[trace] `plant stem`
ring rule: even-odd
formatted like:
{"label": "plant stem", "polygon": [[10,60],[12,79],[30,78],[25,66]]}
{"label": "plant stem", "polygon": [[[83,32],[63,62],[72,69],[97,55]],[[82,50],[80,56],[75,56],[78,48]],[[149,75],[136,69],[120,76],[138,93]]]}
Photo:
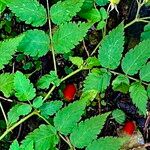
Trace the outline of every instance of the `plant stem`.
{"label": "plant stem", "polygon": [[50,16],[49,4],[48,0],[46,0],[47,4],[47,15],[49,27],[49,35],[51,43],[51,48],[53,60],[54,65],[54,69],[57,75],[57,70],[56,61],[54,48],[52,42],[52,27],[51,23]]}
{"label": "plant stem", "polygon": [[8,128],[0,137],[0,141],[10,132],[19,125],[34,115],[35,115],[39,112],[36,111],[34,111],[28,115],[27,116],[23,118],[12,126],[13,127]]}
{"label": "plant stem", "polygon": [[8,122],[5,111],[4,111],[1,101],[0,103],[0,107],[5,120],[6,124],[6,126]]}
{"label": "plant stem", "polygon": [[[125,75],[121,73],[120,73],[110,70],[109,71],[109,72],[115,75]],[[128,78],[132,80],[137,82],[141,80],[139,80],[130,76],[126,75]],[[150,85],[144,82],[141,83],[147,86]]]}

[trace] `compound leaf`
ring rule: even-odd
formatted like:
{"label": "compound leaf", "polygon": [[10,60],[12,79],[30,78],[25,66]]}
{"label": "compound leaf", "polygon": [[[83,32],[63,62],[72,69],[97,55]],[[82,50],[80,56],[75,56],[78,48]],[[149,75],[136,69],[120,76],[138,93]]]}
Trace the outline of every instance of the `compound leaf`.
{"label": "compound leaf", "polygon": [[17,104],[11,108],[7,115],[8,117],[8,126],[10,126],[19,120],[19,117],[22,116],[26,115],[31,112],[32,108],[30,105],[26,104]]}
{"label": "compound leaf", "polygon": [[142,84],[138,82],[134,82],[129,89],[130,94],[130,98],[131,97],[133,102],[141,112],[145,115],[146,115],[146,108],[148,99],[147,92],[144,87],[145,86],[141,85]]}
{"label": "compound leaf", "polygon": [[75,16],[77,12],[79,12],[81,10],[81,6],[83,5],[84,0],[67,0],[63,1],[62,2],[60,1],[55,4],[51,7],[50,12],[51,18],[53,22],[54,23],[58,25],[59,25],[66,22],[71,20],[73,16]]}
{"label": "compound leaf", "polygon": [[13,92],[14,86],[13,88],[14,75],[13,74],[5,73],[4,74],[0,74],[0,91],[2,91],[4,95],[4,96],[8,98],[9,97],[13,94]]}
{"label": "compound leaf", "polygon": [[25,139],[20,143],[22,143],[20,147],[23,148],[27,147],[32,141],[35,149],[36,150],[47,150],[49,149],[54,150],[54,149],[56,145],[57,143],[58,145],[59,139],[59,138],[57,134],[56,129],[51,125],[42,125],[37,129],[36,129],[32,132],[27,135]]}
{"label": "compound leaf", "polygon": [[123,138],[113,137],[109,136],[111,137],[98,138],[100,139],[94,141],[90,144],[89,145],[86,149],[87,150],[109,150],[107,149],[112,150],[120,150],[121,147],[127,142],[127,138]]}
{"label": "compound leaf", "polygon": [[102,128],[103,128],[103,124],[104,125],[107,118],[110,113],[104,113],[106,114],[99,115],[86,120],[83,122],[79,123],[77,127],[76,126],[70,136],[71,143],[76,147],[79,148],[84,148],[84,147],[89,145],[89,143],[90,143],[95,139],[96,139],[98,134],[100,133]]}
{"label": "compound leaf", "polygon": [[34,90],[33,85],[34,84],[30,83],[30,80],[26,78],[26,76],[22,73],[19,71],[18,70],[15,74],[14,81],[14,87],[16,92],[15,95],[18,99],[18,100],[23,101],[27,101],[32,100],[35,96],[36,95],[35,92],[35,88]]}
{"label": "compound leaf", "polygon": [[129,75],[133,75],[137,73],[139,69],[143,68],[142,67],[147,61],[150,57],[150,51],[149,46],[146,45],[149,45],[150,41],[150,40],[145,40],[143,41],[136,46],[136,47],[132,49],[128,52],[126,54],[122,61],[122,68],[125,73]]}
{"label": "compound leaf", "polygon": [[50,43],[49,37],[44,31],[35,29],[36,30],[29,30],[24,33],[25,35],[25,36],[19,45],[18,49],[23,52],[27,55],[29,55],[33,57],[39,57],[43,56],[49,51],[49,47]]}
{"label": "compound leaf", "polygon": [[111,69],[115,69],[119,66],[122,55],[122,54],[124,47],[123,48],[124,42],[124,27],[122,22],[121,24],[110,32],[109,33],[108,35],[104,37],[101,43],[101,45],[99,49],[99,53],[98,57],[100,62],[103,67]]}
{"label": "compound leaf", "polygon": [[80,100],[78,101],[77,101],[68,105],[69,106],[65,107],[58,111],[54,119],[54,124],[57,130],[61,133],[66,135],[72,132],[72,129],[76,126],[78,121],[80,120],[86,106],[86,105],[85,101]]}
{"label": "compound leaf", "polygon": [[47,118],[49,117],[47,116],[52,116],[53,115],[62,107],[63,103],[62,101],[58,101],[54,100],[56,101],[46,102],[39,108],[41,115]]}
{"label": "compound leaf", "polygon": [[105,91],[107,87],[110,83],[111,74],[104,69],[100,69],[102,70],[91,71],[93,72],[89,73],[84,82],[84,91],[93,90],[99,91],[100,92],[104,92],[104,89]]}
{"label": "compound leaf", "polygon": [[4,67],[4,65],[8,64],[11,59],[12,59],[12,55],[16,52],[18,46],[22,39],[23,39],[24,35],[23,34],[17,37],[5,40],[2,42],[0,42],[0,69],[3,69]]}
{"label": "compound leaf", "polygon": [[122,110],[118,109],[117,109],[113,111],[112,114],[113,117],[116,121],[117,122],[120,124],[122,124],[125,120],[126,117],[124,112]]}
{"label": "compound leaf", "polygon": [[140,71],[140,79],[144,81],[149,82],[150,80],[150,62],[148,63],[142,67],[142,69]]}
{"label": "compound leaf", "polygon": [[53,41],[52,43],[56,52],[59,53],[66,53],[70,52],[70,50],[74,48],[77,44],[79,44],[80,41],[83,40],[83,39],[88,31],[88,30],[91,26],[93,24],[89,23],[81,23],[77,24],[73,23],[66,23],[62,25],[58,28],[58,30],[54,33],[53,37]]}
{"label": "compound leaf", "polygon": [[60,86],[59,85],[61,81],[58,77],[55,71],[51,71],[50,73],[43,76],[38,80],[37,85],[39,89],[48,89],[51,83],[56,86]]}
{"label": "compound leaf", "polygon": [[41,26],[45,24],[47,19],[46,10],[37,0],[20,0],[22,1],[18,0],[4,0],[6,4],[13,13],[15,13],[15,14],[21,21],[25,21],[25,23],[30,24],[31,24],[31,25],[36,27]]}
{"label": "compound leaf", "polygon": [[119,75],[113,80],[112,84],[114,92],[115,91],[119,91],[123,93],[127,93],[129,89],[129,86],[130,82],[128,78],[129,77],[127,77],[123,75]]}

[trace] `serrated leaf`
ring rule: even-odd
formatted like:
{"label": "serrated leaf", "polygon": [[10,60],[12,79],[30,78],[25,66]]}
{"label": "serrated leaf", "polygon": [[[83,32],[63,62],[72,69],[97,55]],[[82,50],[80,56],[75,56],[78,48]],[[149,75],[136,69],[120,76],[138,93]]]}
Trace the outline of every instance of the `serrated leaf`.
{"label": "serrated leaf", "polygon": [[66,135],[72,132],[73,128],[77,126],[77,122],[81,119],[81,117],[84,112],[86,105],[87,104],[83,101],[81,100],[79,101],[75,101],[75,102],[70,104],[66,107],[65,107],[58,111],[54,119],[54,124],[57,130],[61,133],[65,135]]}
{"label": "serrated leaf", "polygon": [[122,54],[124,47],[123,48],[124,42],[124,26],[122,22],[121,24],[111,31],[109,33],[107,36],[105,36],[101,42],[101,45],[99,49],[99,53],[98,57],[100,62],[103,67],[111,69],[115,69],[119,66],[122,55]]}
{"label": "serrated leaf", "polygon": [[62,108],[63,102],[62,101],[58,101],[54,100],[56,101],[46,102],[39,108],[41,115],[47,118],[49,117],[47,116],[51,116],[54,115],[59,109],[60,111],[61,106]]}
{"label": "serrated leaf", "polygon": [[79,44],[80,41],[83,40],[83,39],[88,31],[88,29],[93,25],[90,23],[81,23],[77,24],[73,23],[66,23],[62,25],[58,28],[58,30],[54,33],[53,37],[53,41],[52,43],[56,52],[58,53],[62,53],[62,54],[70,52],[72,48],[73,49],[77,44]]}
{"label": "serrated leaf", "polygon": [[125,73],[131,75],[133,75],[137,73],[139,69],[143,68],[142,67],[147,61],[150,57],[150,50],[148,44],[149,46],[150,40],[145,40],[143,41],[136,46],[136,47],[132,49],[128,52],[126,54],[122,61],[122,68]]}
{"label": "serrated leaf", "polygon": [[3,69],[4,67],[4,65],[8,64],[11,59],[12,59],[12,54],[13,56],[16,51],[18,46],[22,39],[23,39],[24,35],[23,34],[17,37],[5,40],[2,42],[0,42],[0,69]]}
{"label": "serrated leaf", "polygon": [[86,11],[92,9],[94,6],[94,0],[84,0],[84,2],[81,8],[82,11]]}
{"label": "serrated leaf", "polygon": [[60,86],[58,85],[62,82],[61,81],[56,74],[56,72],[55,71],[51,71],[50,73],[43,76],[38,80],[37,85],[39,89],[48,89],[51,83],[56,86]]}
{"label": "serrated leaf", "polygon": [[0,14],[5,10],[6,6],[6,4],[0,1]]}
{"label": "serrated leaf", "polygon": [[5,73],[4,74],[0,74],[0,91],[2,91],[4,95],[4,96],[8,98],[9,97],[13,94],[13,90],[14,86],[13,88],[14,75],[13,74]]}
{"label": "serrated leaf", "polygon": [[101,6],[105,6],[108,2],[110,0],[97,0],[95,1],[97,5]]}
{"label": "serrated leaf", "polygon": [[89,73],[84,82],[84,91],[93,90],[95,90],[99,92],[104,92],[109,84],[110,84],[111,74],[104,69],[100,69],[102,70],[97,70],[90,73]]}
{"label": "serrated leaf", "polygon": [[84,62],[82,57],[69,57],[70,60],[73,64],[78,66],[79,69],[83,64]]}
{"label": "serrated leaf", "polygon": [[143,114],[146,115],[147,109],[146,110],[148,98],[147,93],[143,85],[140,85],[142,84],[138,82],[134,82],[130,87],[130,89],[129,87],[130,96],[132,99],[132,101]]}
{"label": "serrated leaf", "polygon": [[30,80],[26,78],[26,76],[22,73],[19,71],[18,70],[15,74],[14,81],[14,88],[16,92],[15,95],[18,99],[20,101],[27,101],[32,100],[35,96],[36,95],[35,92],[36,92],[34,86],[33,88],[33,84],[29,82],[31,81]]}
{"label": "serrated leaf", "polygon": [[33,107],[38,108],[42,106],[44,101],[42,96],[40,96],[36,97],[33,101]]}
{"label": "serrated leaf", "polygon": [[32,139],[31,141],[23,145],[20,149],[21,150],[35,150],[34,147]]}
{"label": "serrated leaf", "polygon": [[115,137],[111,137],[111,136],[109,137],[99,138],[99,139],[94,141],[90,144],[89,145],[86,149],[87,150],[120,150],[120,148],[129,140],[125,137],[126,138]]}
{"label": "serrated leaf", "polygon": [[93,8],[93,9],[86,11],[81,11],[79,14],[79,16],[90,21],[95,22],[93,23],[100,21],[101,20],[101,16],[100,12],[96,9]]}
{"label": "serrated leaf", "polygon": [[15,14],[21,21],[25,21],[25,23],[30,24],[31,24],[31,25],[36,27],[41,26],[45,24],[47,20],[46,9],[36,0],[20,0],[22,1],[18,0],[4,0],[6,4],[13,13],[15,13]]}
{"label": "serrated leaf", "polygon": [[119,75],[113,80],[112,84],[114,92],[115,91],[119,91],[123,93],[127,93],[129,89],[129,86],[130,82],[128,78],[129,77],[127,77],[123,75]]}
{"label": "serrated leaf", "polygon": [[99,60],[95,57],[88,57],[86,61],[86,65],[85,68],[89,68],[90,69],[94,67],[100,66],[100,64]]}
{"label": "serrated leaf", "polygon": [[121,124],[125,121],[126,117],[124,112],[122,110],[118,109],[117,109],[113,111],[112,114],[113,117],[116,121],[117,122],[120,124]]}
{"label": "serrated leaf", "polygon": [[56,129],[51,125],[42,125],[37,129],[36,129],[32,132],[27,135],[25,139],[20,143],[22,143],[20,147],[22,148],[25,147],[33,141],[34,147],[35,150],[47,150],[49,149],[54,150],[54,149],[56,145],[57,143],[58,145],[59,139],[59,138],[57,134]]}
{"label": "serrated leaf", "polygon": [[50,42],[49,37],[44,31],[35,29],[33,30],[29,30],[24,33],[25,35],[23,39],[19,45],[18,49],[20,49],[18,50],[24,53],[24,54],[29,55],[33,57],[40,57],[46,55],[46,54],[49,50],[49,48]]}
{"label": "serrated leaf", "polygon": [[59,25],[66,22],[71,20],[73,16],[75,16],[77,12],[79,12],[81,10],[81,6],[83,5],[84,0],[66,0],[64,1],[59,1],[51,7],[50,11],[50,15],[53,22],[54,23],[58,25]]}
{"label": "serrated leaf", "polygon": [[19,120],[19,117],[22,116],[29,114],[31,112],[32,108],[30,105],[26,104],[16,104],[16,105],[12,107],[9,111],[7,115],[8,117],[8,126],[10,126]]}
{"label": "serrated leaf", "polygon": [[144,40],[150,39],[150,23],[144,26],[144,30],[141,34],[141,41]]}
{"label": "serrated leaf", "polygon": [[19,144],[17,140],[14,140],[12,144],[10,146],[9,150],[20,150]]}
{"label": "serrated leaf", "polygon": [[139,76],[140,74],[140,79],[144,81],[149,82],[150,80],[150,62],[149,62],[141,68],[140,72]]}
{"label": "serrated leaf", "polygon": [[84,147],[89,145],[89,143],[90,143],[95,139],[96,139],[98,134],[100,133],[102,128],[103,128],[103,124],[104,125],[107,118],[110,113],[104,113],[106,114],[99,115],[86,120],[83,122],[79,123],[77,127],[76,126],[70,136],[71,143],[76,147],[79,148],[84,148]]}

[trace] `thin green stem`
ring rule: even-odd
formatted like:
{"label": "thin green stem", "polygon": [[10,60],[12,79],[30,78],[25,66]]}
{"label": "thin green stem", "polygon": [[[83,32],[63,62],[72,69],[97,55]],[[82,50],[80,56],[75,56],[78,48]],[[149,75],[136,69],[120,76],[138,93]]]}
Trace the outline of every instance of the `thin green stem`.
{"label": "thin green stem", "polygon": [[[51,42],[52,42],[52,27],[50,17],[49,3],[49,2],[50,1],[46,0],[47,4],[47,15],[49,27],[49,35]],[[53,60],[54,65],[54,69],[57,75],[57,70],[56,61],[54,48],[52,43],[51,44],[51,48]]]}
{"label": "thin green stem", "polygon": [[34,111],[28,115],[27,116],[23,118],[12,126],[5,131],[0,137],[0,141],[10,132],[19,125],[34,115],[35,115],[39,112],[36,111]]}
{"label": "thin green stem", "polygon": [[[126,75],[128,78],[132,80],[137,82],[141,82],[141,81],[137,79],[130,76]],[[120,73],[110,70],[109,71],[109,72],[115,75],[125,75],[121,73]],[[141,83],[147,86],[150,85],[144,82]]]}

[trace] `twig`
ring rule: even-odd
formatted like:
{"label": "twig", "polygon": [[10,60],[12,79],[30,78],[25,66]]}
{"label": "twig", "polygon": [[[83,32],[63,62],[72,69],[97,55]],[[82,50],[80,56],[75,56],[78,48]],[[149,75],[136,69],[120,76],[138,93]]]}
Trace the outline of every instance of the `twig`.
{"label": "twig", "polygon": [[8,122],[5,111],[4,111],[1,101],[0,103],[0,107],[5,120],[6,124],[6,126]]}
{"label": "twig", "polygon": [[13,102],[13,100],[5,98],[1,96],[0,95],[0,99],[10,102]]}

